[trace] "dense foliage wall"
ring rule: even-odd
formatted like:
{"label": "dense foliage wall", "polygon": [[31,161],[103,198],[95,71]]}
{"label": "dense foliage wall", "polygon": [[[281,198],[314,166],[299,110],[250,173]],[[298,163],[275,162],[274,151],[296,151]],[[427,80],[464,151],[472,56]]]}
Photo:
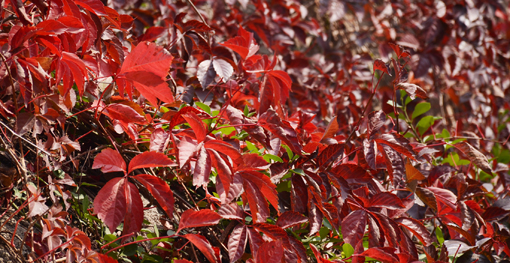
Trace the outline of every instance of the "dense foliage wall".
{"label": "dense foliage wall", "polygon": [[509,192],[510,136],[510,26],[508,1],[405,1],[365,1],[172,0],[79,0],[1,0],[0,135],[0,243],[14,262],[207,262],[450,262],[507,262],[510,258]]}

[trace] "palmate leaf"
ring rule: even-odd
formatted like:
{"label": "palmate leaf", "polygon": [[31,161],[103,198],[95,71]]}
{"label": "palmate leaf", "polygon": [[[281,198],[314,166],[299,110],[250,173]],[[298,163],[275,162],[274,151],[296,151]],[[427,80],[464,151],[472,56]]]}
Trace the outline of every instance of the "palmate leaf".
{"label": "palmate leaf", "polygon": [[281,240],[277,240],[270,242],[265,242],[261,245],[257,254],[257,262],[276,263],[280,263],[283,257],[284,251],[283,249]]}
{"label": "palmate leaf", "polygon": [[342,222],[341,226],[343,238],[346,243],[351,244],[354,248],[363,237],[365,232],[365,228],[367,224],[367,213],[361,210],[355,210],[345,217]]}
{"label": "palmate leaf", "polygon": [[246,59],[250,57],[256,53],[259,49],[259,45],[255,41],[253,34],[247,31],[242,27],[239,27],[238,36],[228,40],[220,44],[231,49],[240,55],[242,59]]}
{"label": "palmate leaf", "polygon": [[170,68],[173,58],[164,48],[148,42],[140,42],[125,59],[118,74],[119,78],[127,80],[131,85],[125,85],[127,83],[118,82],[119,86],[119,94],[124,95],[124,88],[130,96],[132,93],[131,86],[132,85],[154,106],[158,105],[158,99],[164,102],[170,103],[174,101],[173,95],[166,81],[166,77]]}
{"label": "palmate leaf", "polygon": [[141,228],[143,220],[143,205],[138,190],[135,185],[127,181],[127,178],[123,177],[117,177],[107,182],[103,188],[99,192],[94,200],[94,213],[96,213],[99,219],[101,219],[110,230],[113,233],[121,222],[124,221],[124,229],[123,233],[126,234],[139,231]]}

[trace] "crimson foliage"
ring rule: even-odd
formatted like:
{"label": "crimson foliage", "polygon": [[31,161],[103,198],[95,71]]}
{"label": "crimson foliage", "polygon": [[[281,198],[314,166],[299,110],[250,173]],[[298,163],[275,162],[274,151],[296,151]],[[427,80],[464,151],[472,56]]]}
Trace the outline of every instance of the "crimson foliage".
{"label": "crimson foliage", "polygon": [[[508,2],[484,1],[344,1],[223,1],[115,0],[106,5],[99,0],[2,1],[0,92],[2,163],[10,163],[11,169],[2,169],[2,207],[15,203],[21,206],[15,212],[6,209],[2,217],[20,216],[40,226],[39,234],[24,237],[21,249],[12,242],[3,242],[14,252],[29,246],[32,259],[49,260],[66,257],[69,262],[114,262],[118,261],[195,262],[361,262],[368,259],[384,262],[447,262],[452,256],[463,262],[510,260],[509,203],[510,124],[509,33]],[[142,195],[161,211],[161,226],[151,232],[146,226]],[[11,253],[16,260],[23,261],[19,253]]]}

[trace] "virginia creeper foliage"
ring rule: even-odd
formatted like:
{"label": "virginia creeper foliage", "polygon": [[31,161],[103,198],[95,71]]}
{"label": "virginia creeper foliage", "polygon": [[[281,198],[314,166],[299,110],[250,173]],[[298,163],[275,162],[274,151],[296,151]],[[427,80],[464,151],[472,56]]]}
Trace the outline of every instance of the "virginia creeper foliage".
{"label": "virginia creeper foliage", "polygon": [[[368,262],[501,262],[510,260],[509,190],[510,138],[510,38],[509,1],[411,1],[181,0],[51,0],[1,1],[0,128],[0,154],[1,231],[10,235],[0,240],[15,262],[49,262],[57,259],[72,262]],[[21,235],[16,231],[20,225],[32,234]],[[147,217],[147,210],[157,211],[157,219]],[[14,230],[3,229],[14,220]]]}

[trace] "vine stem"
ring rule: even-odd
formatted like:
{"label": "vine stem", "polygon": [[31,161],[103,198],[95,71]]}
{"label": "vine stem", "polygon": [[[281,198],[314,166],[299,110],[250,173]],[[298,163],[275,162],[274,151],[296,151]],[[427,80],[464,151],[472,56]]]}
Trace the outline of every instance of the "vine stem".
{"label": "vine stem", "polygon": [[196,7],[191,0],[187,0],[187,1],[191,6],[195,12],[199,17],[204,24],[208,27],[211,28],[209,25],[200,13]]}
{"label": "vine stem", "polygon": [[349,135],[345,142],[346,145],[350,140],[354,134],[359,128],[360,124],[361,126],[361,122],[365,117],[365,115],[368,110],[369,106],[371,103],[374,96],[376,92],[376,90],[380,83],[385,73],[383,71],[382,74],[379,79],[376,85],[373,90],[371,95],[366,105],[360,118],[354,128]]}

